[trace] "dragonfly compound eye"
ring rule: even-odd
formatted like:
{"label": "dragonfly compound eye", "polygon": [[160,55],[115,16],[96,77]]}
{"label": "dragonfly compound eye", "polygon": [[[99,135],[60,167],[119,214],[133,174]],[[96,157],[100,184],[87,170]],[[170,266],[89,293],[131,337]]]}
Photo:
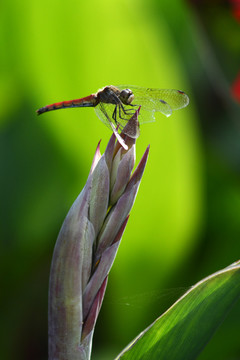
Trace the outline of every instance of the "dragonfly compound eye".
{"label": "dragonfly compound eye", "polygon": [[129,89],[125,89],[121,91],[120,96],[120,100],[121,100],[123,104],[129,104],[133,101],[134,97],[134,96],[133,92]]}

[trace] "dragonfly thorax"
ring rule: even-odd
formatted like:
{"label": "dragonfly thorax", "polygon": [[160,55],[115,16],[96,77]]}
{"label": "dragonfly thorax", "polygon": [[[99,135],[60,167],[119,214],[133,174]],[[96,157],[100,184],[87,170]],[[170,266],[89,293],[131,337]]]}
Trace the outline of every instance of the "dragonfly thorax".
{"label": "dragonfly thorax", "polygon": [[113,85],[109,85],[98,91],[96,95],[96,104],[95,106],[99,104],[99,102],[101,102],[106,104],[121,105],[119,104],[127,105],[131,104],[134,98],[134,94],[133,94],[132,90],[126,88],[126,89],[121,90]]}
{"label": "dragonfly thorax", "polygon": [[122,103],[126,105],[132,104],[131,103],[134,99],[134,95],[132,91],[129,89],[126,89],[122,90],[119,97]]}

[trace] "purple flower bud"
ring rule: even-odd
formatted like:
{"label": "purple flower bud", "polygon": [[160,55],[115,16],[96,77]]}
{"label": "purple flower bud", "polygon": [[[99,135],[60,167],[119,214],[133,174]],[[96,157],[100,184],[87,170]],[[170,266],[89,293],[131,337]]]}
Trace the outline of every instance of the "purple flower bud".
{"label": "purple flower bud", "polygon": [[[113,263],[132,207],[136,196],[146,163],[149,150],[149,146],[135,171],[131,176],[135,161],[135,140],[139,133],[139,125],[137,119],[139,108],[129,121],[121,134],[116,137],[121,143],[115,141],[115,135],[111,137],[104,154],[101,156],[98,143],[88,179],[84,188],[72,206],[63,224],[55,246],[51,269],[49,292],[49,360],[78,359],[90,359],[91,343],[95,325],[105,292],[109,272]],[[131,132],[131,137],[124,134]]]}

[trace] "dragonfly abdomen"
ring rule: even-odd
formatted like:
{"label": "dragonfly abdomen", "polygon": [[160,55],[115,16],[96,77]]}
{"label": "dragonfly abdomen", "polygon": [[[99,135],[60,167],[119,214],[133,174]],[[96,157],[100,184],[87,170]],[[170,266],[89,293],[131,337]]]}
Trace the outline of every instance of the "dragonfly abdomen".
{"label": "dragonfly abdomen", "polygon": [[65,101],[59,102],[44,106],[36,111],[38,115],[49,111],[67,108],[82,107],[93,107],[97,105],[99,101],[95,95],[90,95],[90,96],[83,98],[67,101]]}

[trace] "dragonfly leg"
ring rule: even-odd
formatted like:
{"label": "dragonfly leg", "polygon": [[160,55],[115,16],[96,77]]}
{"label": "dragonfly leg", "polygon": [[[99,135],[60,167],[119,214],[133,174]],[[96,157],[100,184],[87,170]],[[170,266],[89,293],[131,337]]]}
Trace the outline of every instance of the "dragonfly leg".
{"label": "dragonfly leg", "polygon": [[112,116],[113,119],[116,124],[117,125],[118,125],[117,116],[117,109],[118,111],[118,115],[119,119],[121,119],[127,121],[128,119],[123,118],[121,115],[121,108],[125,114],[126,113],[122,104],[117,104],[119,105],[116,105],[114,110]]}
{"label": "dragonfly leg", "polygon": [[131,109],[127,109],[121,104],[120,103],[119,110],[119,116],[120,118],[126,120],[130,120],[127,118],[128,119],[121,117],[121,109],[125,115],[133,115],[134,113],[135,112]]}
{"label": "dragonfly leg", "polygon": [[135,107],[139,107],[141,105],[135,104],[127,104],[130,106]]}
{"label": "dragonfly leg", "polygon": [[117,119],[116,121],[117,113],[117,105],[116,105],[113,112],[112,117],[115,123],[116,125],[117,123]]}
{"label": "dragonfly leg", "polygon": [[121,103],[118,107],[119,114],[119,118],[126,121],[129,119],[123,117],[121,113],[122,110],[124,114],[127,115],[127,113],[122,104]]}
{"label": "dragonfly leg", "polygon": [[[112,117],[116,125],[118,124],[117,117],[117,115],[119,119],[127,121],[129,120],[129,116],[134,114],[134,111],[131,109],[126,109],[123,105],[122,103],[116,105],[113,112]],[[123,113],[124,115],[121,114]],[[124,116],[125,115],[127,116]]]}
{"label": "dragonfly leg", "polygon": [[120,104],[118,108],[119,112],[119,118],[125,120],[121,115],[121,111],[122,109],[124,113],[124,108],[122,104]]}

